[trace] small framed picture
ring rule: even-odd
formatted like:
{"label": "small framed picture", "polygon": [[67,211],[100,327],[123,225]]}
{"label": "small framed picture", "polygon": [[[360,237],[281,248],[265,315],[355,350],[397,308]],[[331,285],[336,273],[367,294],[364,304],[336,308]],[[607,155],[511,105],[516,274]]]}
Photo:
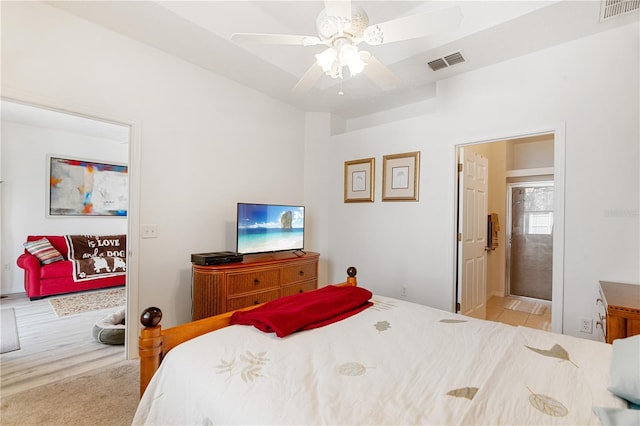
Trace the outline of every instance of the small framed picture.
{"label": "small framed picture", "polygon": [[347,161],[344,167],[344,203],[355,202],[374,202],[374,182],[375,158],[366,158],[366,159]]}
{"label": "small framed picture", "polygon": [[401,154],[387,155],[383,157],[383,178],[382,201],[418,201],[420,152],[410,152]]}

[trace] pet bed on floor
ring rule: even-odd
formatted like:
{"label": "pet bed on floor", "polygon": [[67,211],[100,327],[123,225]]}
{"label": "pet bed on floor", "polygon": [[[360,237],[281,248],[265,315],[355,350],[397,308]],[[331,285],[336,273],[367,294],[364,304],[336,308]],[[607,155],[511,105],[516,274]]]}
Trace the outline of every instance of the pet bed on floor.
{"label": "pet bed on floor", "polygon": [[93,336],[100,343],[112,345],[123,345],[125,337],[125,308],[123,308],[109,315],[96,323],[93,328]]}

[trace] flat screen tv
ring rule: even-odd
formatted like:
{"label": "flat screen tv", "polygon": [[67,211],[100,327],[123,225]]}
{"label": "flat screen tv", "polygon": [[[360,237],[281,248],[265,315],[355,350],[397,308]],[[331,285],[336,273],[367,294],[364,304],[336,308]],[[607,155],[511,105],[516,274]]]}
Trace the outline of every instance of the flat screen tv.
{"label": "flat screen tv", "polygon": [[250,254],[283,251],[302,251],[304,247],[304,217],[305,210],[304,206],[265,204],[237,203],[237,241],[236,252],[244,254]]}

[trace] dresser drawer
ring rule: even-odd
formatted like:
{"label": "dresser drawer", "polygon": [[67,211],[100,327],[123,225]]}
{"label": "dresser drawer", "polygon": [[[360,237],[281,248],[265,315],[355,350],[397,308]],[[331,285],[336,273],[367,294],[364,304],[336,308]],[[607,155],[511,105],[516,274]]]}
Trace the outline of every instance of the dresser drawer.
{"label": "dresser drawer", "polygon": [[193,265],[192,290],[193,299],[192,320],[204,318],[230,311],[268,302],[281,297],[311,290],[317,288],[318,282],[318,253],[308,252],[303,254],[283,252],[269,254],[245,255],[242,262],[216,265]]}
{"label": "dresser drawer", "polygon": [[309,280],[282,287],[281,290],[281,297],[287,296],[300,293],[306,292],[317,288],[317,279],[312,279],[314,280]]}
{"label": "dresser drawer", "polygon": [[274,289],[276,290],[271,290],[243,296],[232,297],[227,300],[227,310],[233,310],[255,305],[273,300],[278,298],[280,294],[280,289]]}
{"label": "dresser drawer", "polygon": [[317,262],[307,262],[291,266],[283,267],[281,281],[282,285],[285,285],[293,283],[317,278]]}
{"label": "dresser drawer", "polygon": [[[239,273],[227,274],[227,294],[230,296],[243,293],[252,292],[274,288],[278,288],[280,280],[280,271],[276,268],[274,269],[269,269],[257,270]],[[227,307],[228,311],[231,308]]]}

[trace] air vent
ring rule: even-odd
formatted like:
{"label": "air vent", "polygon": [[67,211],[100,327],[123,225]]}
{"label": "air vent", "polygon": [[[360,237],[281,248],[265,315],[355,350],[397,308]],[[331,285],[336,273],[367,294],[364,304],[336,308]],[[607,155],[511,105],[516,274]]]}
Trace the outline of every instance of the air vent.
{"label": "air vent", "polygon": [[604,21],[626,14],[636,11],[640,9],[640,0],[602,0],[601,7],[600,17],[600,21]]}
{"label": "air vent", "polygon": [[428,62],[429,67],[434,71],[449,67],[448,66],[448,65],[444,59],[440,58],[441,59],[437,59],[430,62]]}
{"label": "air vent", "polygon": [[466,60],[463,56],[461,52],[456,52],[451,54],[447,55],[442,58],[439,58],[428,62],[429,67],[434,71],[436,71],[461,63],[466,62]]}
{"label": "air vent", "polygon": [[452,54],[451,54],[444,57],[444,59],[449,65],[450,66],[460,63],[465,62],[465,58],[462,56],[461,52],[457,52]]}

